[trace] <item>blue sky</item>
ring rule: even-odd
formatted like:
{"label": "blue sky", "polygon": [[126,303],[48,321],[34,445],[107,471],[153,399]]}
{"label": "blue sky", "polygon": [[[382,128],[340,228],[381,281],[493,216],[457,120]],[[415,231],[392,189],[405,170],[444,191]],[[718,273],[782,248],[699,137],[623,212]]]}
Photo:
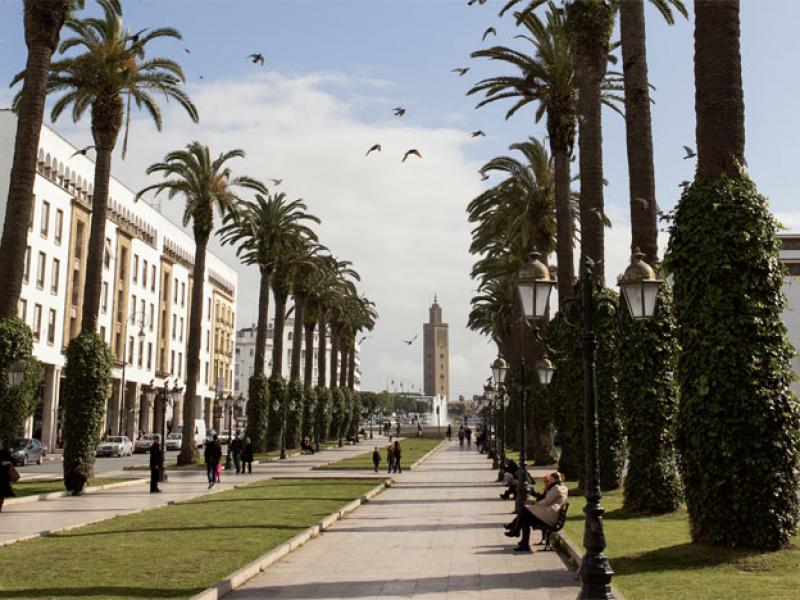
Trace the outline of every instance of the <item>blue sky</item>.
{"label": "blue sky", "polygon": [[[468,58],[471,51],[493,43],[518,44],[512,19],[498,20],[499,0],[469,7],[466,0],[258,1],[124,1],[125,20],[132,31],[151,26],[174,26],[182,32],[185,41],[155,44],[152,52],[180,59],[201,110],[201,123],[195,126],[179,113],[167,119],[164,133],[150,136],[151,126],[142,118],[134,121],[129,159],[115,162],[115,172],[134,188],[145,184],[144,167],[175,147],[194,139],[247,149],[246,173],[262,178],[286,176],[284,192],[307,199],[311,209],[323,217],[322,241],[362,270],[365,291],[377,301],[382,320],[364,350],[365,384],[371,388],[382,388],[390,378],[418,385],[421,381],[421,350],[398,341],[420,331],[432,294],[437,291],[451,329],[451,396],[475,393],[485,376],[492,353],[485,340],[463,329],[473,285],[469,280],[468,231],[463,209],[483,185],[475,171],[481,164],[529,135],[544,135],[529,109],[504,122],[505,105],[474,110],[475,98],[464,96],[471,83],[499,72],[498,66]],[[794,202],[794,141],[800,138],[800,118],[794,107],[800,63],[796,33],[800,4],[790,1],[742,0],[742,46],[747,126],[746,154],[751,174],[782,220],[790,227],[800,228],[800,214]],[[648,53],[651,83],[656,87],[653,117],[658,202],[666,210],[678,200],[680,181],[693,177],[694,161],[683,160],[682,145],[694,146],[693,34],[691,21],[681,20],[671,28],[648,7]],[[624,268],[628,251],[627,174],[623,120],[608,111],[604,116],[606,210],[614,225],[607,233],[607,275],[611,278]],[[21,22],[21,1],[0,2],[0,81],[8,81],[24,65],[25,53]],[[65,120],[55,126],[77,142],[88,139],[87,123],[74,125]],[[251,290],[244,285],[240,325],[253,320]],[[419,147],[424,158],[399,168],[399,156],[409,147]],[[364,162],[362,153],[374,142],[384,142],[384,152]],[[262,52],[267,60],[263,69],[245,59],[252,52]],[[483,31],[493,25],[499,34],[481,43]],[[409,110],[401,120],[390,115],[397,104]],[[463,78],[449,71],[460,66],[472,67]],[[469,131],[484,130],[488,137],[471,140]],[[180,207],[164,206],[165,213],[177,216]],[[8,102],[8,92],[0,92],[0,104]]]}

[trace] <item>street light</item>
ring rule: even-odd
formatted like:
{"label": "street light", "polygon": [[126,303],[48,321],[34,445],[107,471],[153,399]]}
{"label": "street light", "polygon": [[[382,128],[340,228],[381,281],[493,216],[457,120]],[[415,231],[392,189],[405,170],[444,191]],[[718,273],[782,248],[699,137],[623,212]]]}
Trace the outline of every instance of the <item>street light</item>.
{"label": "street light", "polygon": [[536,363],[536,369],[539,381],[542,385],[547,386],[551,383],[554,371],[554,366],[551,360],[546,355]]}
{"label": "street light", "polygon": [[632,255],[630,264],[623,275],[619,278],[618,283],[621,289],[631,316],[635,320],[644,320],[650,318],[654,315],[658,291],[663,281],[657,278],[653,268],[643,260],[644,254],[637,249]]}
{"label": "street light", "polygon": [[539,260],[541,254],[534,249],[529,256],[529,261],[520,268],[517,278],[518,291],[525,317],[530,321],[546,317],[551,292],[557,284],[556,280],[551,277],[548,267]]}
{"label": "street light", "polygon": [[272,406],[273,410],[276,415],[276,417],[280,419],[280,454],[279,459],[286,459],[286,452],[285,429],[285,419],[283,414],[281,414],[281,404],[278,400],[274,400]]}
{"label": "street light", "polygon": [[26,361],[19,359],[10,363],[8,366],[6,375],[8,384],[13,388],[18,388],[23,382],[26,372]]}

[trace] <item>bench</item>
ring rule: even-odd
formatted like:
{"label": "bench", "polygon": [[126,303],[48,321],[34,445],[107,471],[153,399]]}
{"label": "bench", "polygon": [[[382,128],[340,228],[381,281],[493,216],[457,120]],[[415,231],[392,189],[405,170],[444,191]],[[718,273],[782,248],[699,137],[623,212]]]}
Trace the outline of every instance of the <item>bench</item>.
{"label": "bench", "polygon": [[552,533],[560,531],[564,526],[569,506],[568,502],[561,506],[561,508],[559,512],[558,519],[555,525],[551,527],[548,527],[542,530],[542,540],[536,545],[544,545],[543,551],[549,551],[553,550],[550,539]]}

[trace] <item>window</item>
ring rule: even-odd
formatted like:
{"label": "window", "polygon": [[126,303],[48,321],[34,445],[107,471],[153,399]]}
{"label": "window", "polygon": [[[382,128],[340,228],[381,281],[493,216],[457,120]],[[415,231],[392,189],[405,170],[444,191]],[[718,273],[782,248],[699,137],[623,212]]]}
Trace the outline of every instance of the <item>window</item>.
{"label": "window", "polygon": [[177,317],[173,313],[172,318],[172,329],[171,336],[174,341],[176,338],[176,333]]}
{"label": "window", "polygon": [[164,275],[163,292],[163,301],[167,301],[169,297],[169,276],[166,272]]}
{"label": "window", "polygon": [[128,365],[132,366],[133,365],[134,351],[134,340],[133,336],[129,336],[128,343]]}
{"label": "window", "polygon": [[80,271],[77,269],[73,269],[72,278],[71,303],[72,306],[77,306],[79,297],[80,289]]}
{"label": "window", "polygon": [[208,309],[207,316],[208,320],[211,320],[212,316],[211,311],[211,298],[209,298],[208,301]]}
{"label": "window", "polygon": [[47,343],[53,345],[55,340],[56,320],[56,311],[50,308],[48,318]]}
{"label": "window", "polygon": [[43,201],[42,206],[41,213],[40,232],[42,236],[46,238],[49,233],[49,227],[50,205],[48,201]]}
{"label": "window", "polygon": [[184,318],[182,316],[180,319],[179,339],[179,341],[183,341],[184,322]]}
{"label": "window", "polygon": [[56,244],[61,245],[62,241],[63,225],[63,221],[64,215],[63,210],[57,208],[55,219],[55,226],[54,237]]}
{"label": "window", "polygon": [[121,340],[121,336],[116,334],[115,339],[115,347],[114,352],[115,356],[119,357],[121,353],[120,348]]}
{"label": "window", "polygon": [[137,283],[138,279],[139,263],[139,256],[136,254],[134,254],[134,257],[132,273],[133,283]]}
{"label": "window", "polygon": [[161,337],[166,339],[169,325],[168,319],[167,315],[166,310],[161,310]]}
{"label": "window", "polygon": [[131,296],[131,303],[130,314],[131,320],[135,322],[135,316],[137,302],[137,298],[135,294]]}
{"label": "window", "polygon": [[110,257],[111,239],[109,238],[105,238],[104,257],[103,262],[105,270],[110,268],[110,263],[111,255]]}
{"label": "window", "polygon": [[[251,347],[250,351],[250,355],[251,357],[254,356],[254,351]],[[237,351],[238,353],[238,348]]]}
{"label": "window", "polygon": [[32,198],[30,210],[29,215],[29,220],[28,229],[32,231],[33,227],[35,210],[36,199],[35,194]]}
{"label": "window", "polygon": [[141,337],[139,340],[138,356],[137,365],[140,369],[143,365],[144,347],[144,341]]}
{"label": "window", "polygon": [[209,364],[207,361],[204,366],[205,368],[205,379],[206,385],[209,385]]}
{"label": "window", "polygon": [[178,361],[177,374],[179,377],[183,377],[182,362],[182,353],[178,352]]}
{"label": "window", "polygon": [[27,301],[23,299],[20,299],[18,305],[18,315],[21,320],[26,322],[27,314]]}
{"label": "window", "polygon": [[123,290],[118,290],[117,299],[116,321],[120,324],[123,320],[123,313],[122,309],[123,301]]}
{"label": "window", "polygon": [[210,330],[206,330],[206,351],[207,353],[210,352]]}
{"label": "window", "polygon": [[119,281],[125,281],[126,277],[127,250],[128,248],[121,247],[119,254]]}
{"label": "window", "polygon": [[106,328],[105,326],[101,326],[100,329],[100,335],[103,340],[107,339],[106,338]]}
{"label": "window", "polygon": [[154,329],[154,304],[150,302],[149,321],[149,330],[152,332]]}
{"label": "window", "polygon": [[175,356],[175,351],[171,349],[170,354],[170,374],[174,376]]}
{"label": "window", "polygon": [[185,306],[185,283],[181,282],[181,307]]}
{"label": "window", "polygon": [[30,272],[31,252],[31,247],[27,245],[24,258],[24,263],[23,282],[28,284]]}
{"label": "window", "polygon": [[45,277],[45,272],[46,256],[44,252],[39,252],[37,262],[37,270],[36,283],[37,287],[41,289],[44,287]]}
{"label": "window", "polygon": [[76,226],[75,242],[74,257],[80,260],[82,257],[82,249],[84,233],[84,223],[81,221],[77,221]]}
{"label": "window", "polygon": [[139,310],[140,318],[140,322],[142,326],[142,331],[144,328],[144,321],[146,317],[146,311],[145,313],[146,304],[145,300],[141,298],[140,303],[140,312]]}
{"label": "window", "polygon": [[177,304],[178,300],[178,282],[177,278],[174,278],[174,286],[173,293],[174,291],[173,298],[173,302]]}
{"label": "window", "polygon": [[34,306],[32,327],[34,339],[38,341],[40,339],[41,329],[41,322],[42,306],[39,304],[35,304]]}
{"label": "window", "polygon": [[153,346],[152,342],[148,342],[147,363],[146,362],[147,368],[147,370],[151,370],[152,366],[152,356]]}
{"label": "window", "polygon": [[108,282],[102,282],[101,309],[102,313],[106,313],[108,306]]}
{"label": "window", "polygon": [[291,342],[293,338],[293,330],[289,330],[287,336],[287,340]]}
{"label": "window", "polygon": [[151,265],[151,280],[150,278],[151,286],[151,291],[155,292],[156,280],[157,276],[156,271],[156,267],[155,265]]}
{"label": "window", "polygon": [[59,285],[60,265],[60,261],[54,258],[52,262],[51,279],[51,293],[56,294],[58,293]]}
{"label": "window", "polygon": [[143,260],[142,277],[142,282],[141,280],[142,286],[146,289],[147,287],[147,279],[148,265],[147,260]]}

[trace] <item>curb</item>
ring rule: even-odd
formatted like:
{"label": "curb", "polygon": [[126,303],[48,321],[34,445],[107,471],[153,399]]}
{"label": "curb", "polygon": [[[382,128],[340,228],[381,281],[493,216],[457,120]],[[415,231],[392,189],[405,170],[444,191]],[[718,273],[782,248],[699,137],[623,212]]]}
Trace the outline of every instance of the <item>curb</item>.
{"label": "curb", "polygon": [[[551,539],[562,555],[565,555],[579,573],[583,555],[580,549],[565,535],[561,532],[555,532],[551,534]],[[612,592],[616,600],[625,600],[619,589],[612,584]]]}
{"label": "curb", "polygon": [[269,551],[249,564],[239,569],[223,580],[194,596],[190,600],[216,600],[244,585],[248,581],[287,555],[300,547],[310,540],[318,536],[337,522],[391,485],[393,481],[388,479],[349,504],[329,515],[316,524],[277,547]]}
{"label": "curb", "polygon": [[[57,499],[69,496],[71,492],[63,491],[59,491],[35,495],[26,496],[6,500],[5,505],[10,506],[54,499]],[[108,490],[136,485],[147,482],[149,480],[142,478],[131,479],[131,480],[86,487],[83,494],[91,494]]]}

